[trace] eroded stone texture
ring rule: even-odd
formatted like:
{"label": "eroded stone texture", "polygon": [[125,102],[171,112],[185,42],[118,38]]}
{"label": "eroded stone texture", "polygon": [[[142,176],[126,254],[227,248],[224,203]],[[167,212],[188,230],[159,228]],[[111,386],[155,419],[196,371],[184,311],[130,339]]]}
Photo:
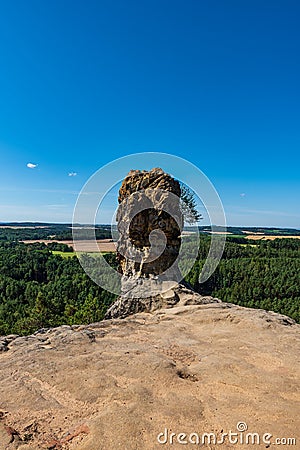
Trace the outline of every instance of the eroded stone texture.
{"label": "eroded stone texture", "polygon": [[[259,433],[261,440],[265,432],[277,436],[298,438],[300,426],[299,408],[300,366],[295,355],[300,354],[299,326],[291,318],[266,311],[247,308],[225,303],[193,304],[198,296],[182,291],[179,295],[182,299],[172,308],[156,310],[152,314],[142,313],[120,320],[109,320],[87,325],[62,326],[48,330],[42,329],[31,336],[17,337],[9,342],[7,351],[0,354],[0,450],[109,450],[198,449],[209,449],[207,445],[173,445],[156,444],[158,435],[167,427],[170,433],[193,433],[216,432],[220,441],[220,431],[236,430],[236,424],[241,420],[247,424],[250,433]],[[210,447],[221,450],[247,449],[247,445],[232,445],[226,440],[224,445]],[[266,449],[268,445],[249,445],[249,449]],[[283,448],[297,449],[299,445],[288,445]]]}
{"label": "eroded stone texture", "polygon": [[177,305],[182,305],[182,297],[188,298],[188,304],[202,304],[211,303],[219,300],[202,296],[196,293],[189,287],[182,283],[182,277],[178,265],[181,243],[181,234],[183,226],[183,217],[180,206],[180,183],[158,167],[149,171],[130,171],[124,180],[119,192],[119,205],[117,217],[119,236],[117,247],[117,253],[119,264],[119,270],[122,275],[121,282],[121,295],[106,313],[106,318],[123,318],[139,312],[151,312],[163,308],[171,308]]}
{"label": "eroded stone texture", "polygon": [[183,225],[183,219],[180,207],[180,183],[158,167],[149,171],[140,171],[136,170],[129,172],[123,182],[119,192],[119,206],[117,217],[119,236],[117,248],[117,255],[119,263],[119,269],[122,274],[122,295],[129,295],[134,293],[133,297],[151,297],[160,291],[162,282],[179,281],[180,273],[176,262],[179,253],[181,242],[181,233]]}

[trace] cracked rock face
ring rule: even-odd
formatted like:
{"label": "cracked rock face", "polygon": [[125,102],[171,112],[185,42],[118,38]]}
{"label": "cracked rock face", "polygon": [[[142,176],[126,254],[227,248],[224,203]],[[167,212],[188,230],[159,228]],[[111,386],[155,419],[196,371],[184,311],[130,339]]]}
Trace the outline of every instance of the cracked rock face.
{"label": "cracked rock face", "polygon": [[150,297],[164,291],[166,283],[180,281],[181,277],[177,264],[177,260],[181,243],[181,233],[183,226],[183,219],[180,207],[180,183],[158,167],[149,171],[130,171],[123,182],[119,192],[119,205],[117,217],[119,236],[117,248],[117,255],[119,263],[119,269],[122,274],[122,295],[138,298]]}
{"label": "cracked rock face", "polygon": [[181,234],[184,222],[180,206],[180,183],[158,167],[149,171],[130,171],[123,182],[119,192],[119,206],[117,216],[119,236],[117,248],[117,255],[119,263],[119,270],[122,275],[121,284],[121,295],[106,313],[106,318],[123,318],[139,312],[151,312],[163,308],[171,308],[182,304],[182,298],[189,298],[189,304],[202,304],[211,303],[220,300],[200,296],[182,282],[182,276],[178,267],[178,262],[181,245]]}

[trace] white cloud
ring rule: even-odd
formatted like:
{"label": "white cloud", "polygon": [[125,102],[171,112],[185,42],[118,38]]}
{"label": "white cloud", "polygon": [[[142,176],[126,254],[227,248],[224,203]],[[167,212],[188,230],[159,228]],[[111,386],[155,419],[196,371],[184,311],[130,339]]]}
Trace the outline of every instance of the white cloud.
{"label": "white cloud", "polygon": [[68,175],[69,177],[73,177],[77,176],[77,173],[75,172],[69,172]]}
{"label": "white cloud", "polygon": [[240,195],[241,197],[245,197],[247,195],[245,193],[241,193]]}
{"label": "white cloud", "polygon": [[27,163],[27,167],[31,169],[33,169],[37,167],[37,164],[29,163]]}

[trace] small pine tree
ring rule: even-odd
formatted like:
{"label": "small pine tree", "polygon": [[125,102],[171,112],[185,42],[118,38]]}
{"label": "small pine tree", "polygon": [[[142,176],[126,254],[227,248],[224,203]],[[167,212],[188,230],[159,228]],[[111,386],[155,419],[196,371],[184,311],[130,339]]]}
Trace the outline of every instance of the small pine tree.
{"label": "small pine tree", "polygon": [[103,317],[102,311],[100,307],[98,298],[93,296],[92,294],[88,294],[88,295],[84,303],[79,310],[75,313],[74,317],[75,323],[91,323],[96,322],[102,319]]}
{"label": "small pine tree", "polygon": [[185,185],[181,183],[180,186],[181,189],[180,204],[181,211],[183,215],[185,222],[186,222],[190,225],[194,224],[199,221],[203,218],[201,214],[197,211],[197,206],[194,195],[193,191]]}

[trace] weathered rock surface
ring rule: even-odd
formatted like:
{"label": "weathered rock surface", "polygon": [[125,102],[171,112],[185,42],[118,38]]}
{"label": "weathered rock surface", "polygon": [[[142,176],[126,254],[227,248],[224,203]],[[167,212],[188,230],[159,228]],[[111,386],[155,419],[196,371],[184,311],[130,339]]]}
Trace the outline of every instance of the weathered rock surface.
{"label": "weathered rock surface", "polygon": [[[132,170],[125,178],[119,192],[119,205],[117,217],[119,236],[117,247],[117,255],[119,262],[119,268],[122,275],[122,293],[128,297],[138,298],[156,295],[151,291],[161,290],[161,281],[181,281],[180,273],[176,262],[178,257],[181,243],[181,233],[183,225],[183,218],[180,206],[180,184],[161,169],[156,168],[149,171]],[[139,286],[138,291],[135,290],[137,283]]]}
{"label": "weathered rock surface", "polygon": [[[167,429],[169,433],[215,433],[219,440],[223,432],[236,431],[237,422],[246,422],[249,432],[272,434],[270,447],[275,449],[275,438],[298,437],[298,444],[287,448],[299,448],[300,356],[299,326],[287,317],[261,310],[255,310],[224,303],[188,304],[195,301],[186,292],[173,308],[160,309],[150,313],[140,313],[121,320],[109,320],[86,326],[65,326],[49,330],[43,329],[31,336],[4,338],[6,351],[0,353],[0,449],[35,450],[39,449],[122,450],[149,450],[161,448],[180,449],[183,445],[178,443],[162,445],[157,442],[157,435]],[[269,448],[267,444],[255,445],[230,444],[227,440],[223,445],[206,443],[200,448],[215,449]],[[189,444],[184,448],[197,448],[197,445]]]}
{"label": "weathered rock surface", "polygon": [[119,297],[108,310],[105,317],[106,319],[117,318],[124,318],[130,315],[142,312],[152,312],[164,308],[170,308],[175,306],[194,305],[198,305],[210,303],[220,303],[222,300],[209,296],[203,296],[194,291],[183,284],[177,284],[165,292],[154,295],[144,298],[134,298],[123,296]]}

